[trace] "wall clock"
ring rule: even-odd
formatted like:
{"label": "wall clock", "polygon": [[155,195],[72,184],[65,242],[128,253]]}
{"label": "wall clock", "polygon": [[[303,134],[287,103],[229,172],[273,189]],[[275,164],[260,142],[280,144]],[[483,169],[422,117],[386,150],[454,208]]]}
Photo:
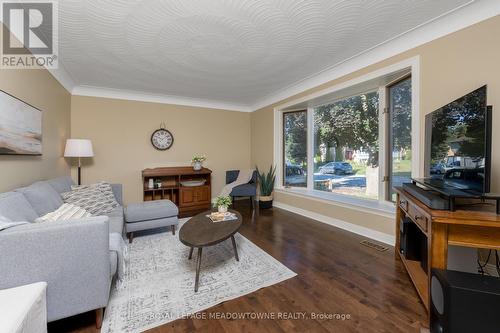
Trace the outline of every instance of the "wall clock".
{"label": "wall clock", "polygon": [[162,125],[159,129],[155,130],[151,136],[151,142],[154,148],[155,148],[159,150],[165,150],[169,149],[172,145],[174,141],[174,138],[171,132],[164,128]]}

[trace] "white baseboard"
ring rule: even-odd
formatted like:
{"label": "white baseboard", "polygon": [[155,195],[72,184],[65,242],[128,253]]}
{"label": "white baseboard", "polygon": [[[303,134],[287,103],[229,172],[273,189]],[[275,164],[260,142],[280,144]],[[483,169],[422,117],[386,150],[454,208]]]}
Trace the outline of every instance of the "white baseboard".
{"label": "white baseboard", "polygon": [[366,237],[370,238],[379,242],[393,246],[395,245],[395,238],[394,236],[361,226],[344,221],[320,214],[310,211],[299,208],[279,202],[274,201],[273,206],[278,208],[283,209],[314,220],[337,227],[344,230]]}

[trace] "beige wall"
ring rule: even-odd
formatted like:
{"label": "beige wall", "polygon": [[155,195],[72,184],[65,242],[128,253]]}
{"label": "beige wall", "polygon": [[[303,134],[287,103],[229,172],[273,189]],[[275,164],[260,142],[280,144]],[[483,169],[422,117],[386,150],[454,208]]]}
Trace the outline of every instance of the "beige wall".
{"label": "beige wall", "polygon": [[[103,180],[124,184],[125,202],[142,201],[141,170],[151,167],[188,165],[194,153],[207,155],[207,160],[204,165],[212,170],[212,196],[216,196],[225,183],[225,170],[250,168],[250,114],[239,112],[152,103],[93,97],[73,96],[71,109],[72,115],[71,129],[73,138],[87,138],[92,140],[94,149],[95,157],[86,161],[82,170],[83,183],[88,183]],[[163,120],[166,124],[166,128],[171,131],[174,137],[174,144],[168,151],[160,151],[154,149],[150,142],[151,133],[157,129]]]}
{"label": "beige wall", "polygon": [[[252,162],[261,167],[269,166],[273,160],[273,107],[282,103],[340,83],[408,58],[419,55],[421,60],[420,69],[421,89],[420,99],[422,138],[424,128],[423,123],[424,115],[453,100],[479,87],[484,84],[488,84],[488,103],[493,105],[492,192],[500,192],[500,150],[496,149],[500,138],[500,63],[498,59],[500,52],[500,15],[485,21],[419,47],[318,87],[252,113],[251,125],[252,131],[252,141],[251,156]],[[342,219],[347,222],[371,227],[375,230],[394,235],[392,219],[370,216],[355,209],[345,209],[332,204],[319,204],[311,200],[301,199],[284,194],[277,194],[276,200],[286,204],[300,206],[305,209],[324,215]],[[423,143],[421,149],[423,153]]]}
{"label": "beige wall", "polygon": [[42,110],[43,156],[20,156],[0,155],[0,192],[6,191],[22,185],[26,185],[38,180],[65,175],[69,175],[69,165],[62,156],[65,142],[70,132],[70,117],[71,97],[69,92],[59,84],[47,70],[23,70],[2,69],[0,73],[0,89]]}

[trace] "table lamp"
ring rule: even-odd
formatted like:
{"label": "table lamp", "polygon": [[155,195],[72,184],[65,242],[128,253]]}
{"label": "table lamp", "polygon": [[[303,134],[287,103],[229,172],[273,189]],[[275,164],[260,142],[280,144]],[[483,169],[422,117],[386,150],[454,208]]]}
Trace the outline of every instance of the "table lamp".
{"label": "table lamp", "polygon": [[93,151],[92,144],[91,140],[85,139],[67,139],[65,148],[64,157],[78,157],[78,185],[81,185],[81,157],[94,157]]}

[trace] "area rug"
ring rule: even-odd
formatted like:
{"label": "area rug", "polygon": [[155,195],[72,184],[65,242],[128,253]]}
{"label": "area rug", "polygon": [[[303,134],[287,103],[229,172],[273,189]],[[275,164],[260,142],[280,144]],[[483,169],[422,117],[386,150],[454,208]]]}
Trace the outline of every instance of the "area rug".
{"label": "area rug", "polygon": [[[105,310],[105,314],[101,332],[105,333],[122,332],[141,332],[190,315],[226,301],[248,294],[257,290],[280,282],[295,276],[296,274],[250,241],[239,234],[235,235],[240,261],[236,262],[230,239],[214,246],[203,249],[200,283],[198,293],[194,292],[195,267],[197,251],[195,249],[192,260],[188,260],[189,248],[178,240],[178,231],[174,237],[169,231],[135,238],[129,246],[129,261],[123,281],[113,285],[109,303]],[[185,218],[181,223],[185,223]]]}

